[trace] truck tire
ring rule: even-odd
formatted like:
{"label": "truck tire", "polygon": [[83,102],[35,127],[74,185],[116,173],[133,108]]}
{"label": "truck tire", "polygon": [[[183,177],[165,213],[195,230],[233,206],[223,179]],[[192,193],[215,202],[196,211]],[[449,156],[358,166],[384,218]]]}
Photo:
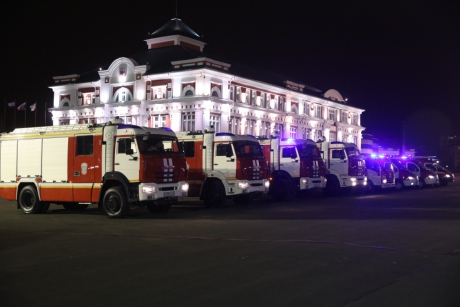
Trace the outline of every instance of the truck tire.
{"label": "truck tire", "polygon": [[44,203],[40,201],[38,195],[37,191],[34,186],[30,185],[26,185],[28,186],[23,187],[19,194],[18,201],[18,203],[22,211],[26,214],[35,214],[42,213]]}
{"label": "truck tire", "polygon": [[112,187],[108,189],[105,193],[102,206],[104,211],[109,218],[123,218],[129,213],[130,207],[125,194],[121,187],[115,186],[117,187]]}
{"label": "truck tire", "polygon": [[421,180],[420,178],[418,187],[420,188],[424,188],[428,185],[426,185],[424,180],[422,178]]}
{"label": "truck tire", "polygon": [[400,190],[404,189],[404,185],[402,181],[400,180],[396,180],[395,183],[395,188],[396,190]]}
{"label": "truck tire", "polygon": [[225,189],[222,183],[216,180],[212,180],[212,181],[207,183],[203,192],[204,195],[202,197],[204,203],[206,207],[221,206],[225,205],[226,200],[226,196]]}
{"label": "truck tire", "polygon": [[327,182],[326,187],[324,190],[327,196],[337,196],[340,194],[341,190],[340,184],[337,178],[333,177],[334,178],[328,178]]}
{"label": "truck tire", "polygon": [[272,192],[272,196],[275,201],[285,201],[288,197],[291,192],[292,188],[289,180],[285,178],[281,177],[282,178],[278,178],[274,183],[274,186]]}
{"label": "truck tire", "polygon": [[372,181],[371,180],[367,180],[367,184],[365,189],[366,193],[373,194],[376,192],[376,188]]}

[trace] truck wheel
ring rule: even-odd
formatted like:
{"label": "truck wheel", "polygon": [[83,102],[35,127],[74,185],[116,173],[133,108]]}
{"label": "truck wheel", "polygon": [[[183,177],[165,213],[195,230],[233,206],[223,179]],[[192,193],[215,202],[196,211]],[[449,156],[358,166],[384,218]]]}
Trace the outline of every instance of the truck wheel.
{"label": "truck wheel", "polygon": [[123,218],[129,213],[130,207],[125,194],[121,187],[112,187],[107,190],[104,196],[102,206],[104,211],[109,218]]}
{"label": "truck wheel", "polygon": [[419,183],[418,187],[421,188],[425,188],[426,186],[425,181],[421,179],[420,181],[419,179]]}
{"label": "truck wheel", "polygon": [[18,200],[19,205],[23,212],[27,214],[36,214],[41,213],[44,205],[39,199],[37,191],[34,186],[28,185],[27,184],[20,192]]}
{"label": "truck wheel", "polygon": [[372,181],[368,180],[367,183],[366,192],[370,194],[374,194],[376,189],[375,186]]}
{"label": "truck wheel", "polygon": [[327,196],[338,196],[340,193],[340,184],[337,178],[332,178],[327,180],[326,188],[324,190]]}
{"label": "truck wheel", "polygon": [[221,182],[220,182],[213,180],[207,184],[205,189],[204,190],[203,200],[206,207],[221,206],[225,204],[226,200],[226,196],[225,189]]}
{"label": "truck wheel", "polygon": [[285,178],[278,178],[274,183],[273,189],[272,192],[272,196],[275,201],[285,201],[288,197],[292,189],[290,182],[290,181]]}
{"label": "truck wheel", "polygon": [[253,194],[242,194],[234,197],[233,200],[235,204],[247,204],[252,202],[254,198]]}

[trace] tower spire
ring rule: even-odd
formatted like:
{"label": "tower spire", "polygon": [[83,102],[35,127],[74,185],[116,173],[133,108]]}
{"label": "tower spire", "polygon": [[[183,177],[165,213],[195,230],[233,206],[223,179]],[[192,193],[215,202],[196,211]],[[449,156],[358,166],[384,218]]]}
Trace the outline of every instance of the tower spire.
{"label": "tower spire", "polygon": [[174,2],[176,2],[175,13],[175,17],[177,18],[178,17],[177,12],[177,0]]}

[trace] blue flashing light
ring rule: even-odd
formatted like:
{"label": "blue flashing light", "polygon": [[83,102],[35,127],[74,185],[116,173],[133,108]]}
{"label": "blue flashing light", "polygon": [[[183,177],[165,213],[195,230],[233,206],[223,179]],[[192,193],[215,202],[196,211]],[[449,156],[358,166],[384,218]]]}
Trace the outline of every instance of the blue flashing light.
{"label": "blue flashing light", "polygon": [[378,156],[374,153],[373,152],[370,156],[372,157],[370,158],[375,158]]}
{"label": "blue flashing light", "polygon": [[162,126],[163,130],[168,131],[173,131],[171,128],[167,127],[163,127]]}
{"label": "blue flashing light", "polygon": [[407,156],[403,156],[400,158],[404,159],[407,159]]}
{"label": "blue flashing light", "polygon": [[289,142],[294,141],[296,140],[293,138],[287,138],[288,143]]}
{"label": "blue flashing light", "polygon": [[381,158],[384,158],[386,156],[382,154],[377,157]]}

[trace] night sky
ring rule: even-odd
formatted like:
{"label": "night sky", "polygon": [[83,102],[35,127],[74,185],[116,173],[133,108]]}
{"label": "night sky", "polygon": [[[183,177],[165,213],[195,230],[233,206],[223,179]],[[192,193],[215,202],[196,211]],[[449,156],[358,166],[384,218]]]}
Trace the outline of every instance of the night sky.
{"label": "night sky", "polygon": [[[414,148],[421,154],[436,154],[440,136],[460,135],[460,17],[460,1],[352,1],[241,1],[192,1],[178,0],[177,16],[201,36],[207,44],[204,51],[283,74],[325,91],[332,88],[338,90],[352,106],[365,109],[361,121],[366,133],[373,134],[384,147],[401,147],[404,133],[406,148]],[[52,0],[43,2],[24,1],[2,6],[1,32],[2,38],[1,51],[2,67],[0,95],[2,103],[16,100],[16,106],[27,100],[28,105],[38,102],[37,125],[45,125],[45,102],[51,108],[53,93],[48,87],[53,83],[53,76],[82,73],[110,63],[118,57],[127,57],[147,48],[144,40],[147,33],[158,29],[176,14],[176,0],[160,1],[61,1]],[[10,108],[6,115],[6,131],[13,129],[14,113]],[[16,127],[24,127],[24,111],[16,111]],[[35,126],[35,114],[27,109],[27,126]],[[0,126],[3,130],[4,109],[2,105]],[[47,124],[52,124],[48,115]]]}

